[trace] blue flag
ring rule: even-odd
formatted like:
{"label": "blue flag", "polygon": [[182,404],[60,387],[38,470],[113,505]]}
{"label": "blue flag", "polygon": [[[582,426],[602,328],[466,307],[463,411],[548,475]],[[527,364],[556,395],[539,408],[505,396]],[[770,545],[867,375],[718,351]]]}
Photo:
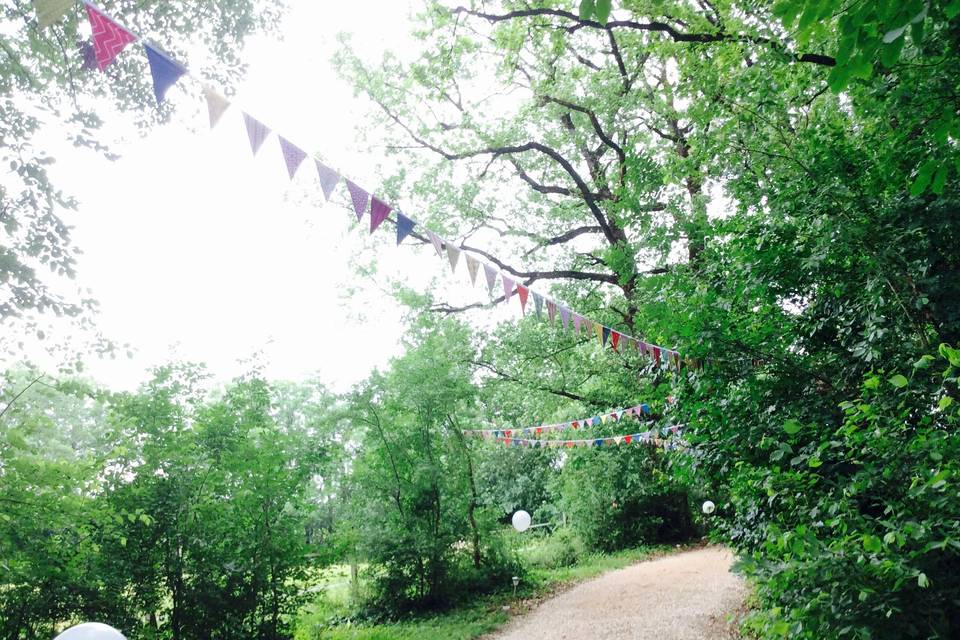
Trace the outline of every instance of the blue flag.
{"label": "blue flag", "polygon": [[166,54],[150,45],[145,43],[144,47],[151,71],[156,99],[158,106],[162,104],[165,94],[170,87],[175,84],[186,71],[184,67],[170,58]]}
{"label": "blue flag", "polygon": [[408,236],[412,231],[415,225],[415,222],[401,213],[397,211],[397,245],[401,244],[404,238]]}

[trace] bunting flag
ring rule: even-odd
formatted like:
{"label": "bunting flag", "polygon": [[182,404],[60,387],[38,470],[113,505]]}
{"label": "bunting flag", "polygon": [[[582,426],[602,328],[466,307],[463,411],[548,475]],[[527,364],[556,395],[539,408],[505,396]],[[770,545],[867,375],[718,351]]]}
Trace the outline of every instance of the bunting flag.
{"label": "bunting flag", "polygon": [[411,234],[415,225],[414,221],[398,211],[397,216],[397,245],[399,246],[406,237]]}
{"label": "bunting flag", "polygon": [[126,46],[138,39],[133,34],[114,22],[90,4],[85,4],[92,31],[93,44],[98,67],[102,72]]}
{"label": "bunting flag", "polygon": [[243,115],[250,143],[253,154],[256,155],[263,143],[269,135],[270,131],[268,127],[251,116],[247,113],[243,111]]}
{"label": "bunting flag", "polygon": [[346,184],[352,200],[353,206],[359,222],[368,207],[369,194],[363,189],[347,178]]}
{"label": "bunting flag", "polygon": [[525,313],[525,308],[528,298],[529,291],[527,287],[522,285],[517,285],[517,291],[521,306],[522,313]]}
{"label": "bunting flag", "polygon": [[483,266],[488,288],[488,292],[492,295],[494,287],[495,287],[497,278],[497,270],[489,264],[485,263],[484,262]]}
{"label": "bunting flag", "polygon": [[450,262],[451,270],[455,272],[456,268],[461,252],[462,251],[451,243],[447,241],[446,245],[448,261]]}
{"label": "bunting flag", "polygon": [[[608,419],[619,420],[630,416],[642,421],[646,421],[653,417],[649,405],[644,403],[636,406],[599,414],[586,418],[551,424],[544,424],[528,427],[513,429],[470,429],[462,430],[463,435],[481,437],[497,437],[521,434],[527,435],[534,434],[538,436],[547,433],[564,430],[584,428],[605,423]],[[666,401],[668,405],[673,404],[673,400],[669,397]]]}
{"label": "bunting flag", "polygon": [[511,295],[513,294],[514,284],[513,280],[502,274],[501,278],[503,282],[504,296],[504,304],[508,303]]}
{"label": "bunting flag", "polygon": [[230,105],[229,101],[223,96],[211,87],[203,86],[203,93],[207,103],[211,130],[215,127],[224,113]]}
{"label": "bunting flag", "polygon": [[168,89],[175,84],[186,71],[186,68],[152,45],[144,43],[144,48],[148,61],[153,81],[154,91],[158,106],[161,105]]}
{"label": "bunting flag", "polygon": [[681,428],[672,428],[665,430],[660,430],[585,439],[563,440],[552,440],[534,439],[503,435],[493,438],[494,442],[507,446],[537,448],[563,448],[617,446],[623,444],[651,445],[668,449],[682,449],[686,447],[686,443],[679,439],[682,432]]}
{"label": "bunting flag", "polygon": [[534,292],[534,299],[536,315],[538,319],[542,319],[543,297],[538,294],[539,293]]}
{"label": "bunting flag", "polygon": [[376,197],[373,197],[371,202],[370,230],[372,234],[388,216],[392,209],[391,207]]}
{"label": "bunting flag", "polygon": [[306,159],[307,153],[282,136],[278,136],[279,143],[289,177],[292,181],[301,164]]}
{"label": "bunting flag", "polygon": [[81,67],[82,71],[92,71],[97,69],[96,55],[92,44],[88,42],[82,42],[79,47],[81,57],[83,61]]}
{"label": "bunting flag", "polygon": [[339,181],[340,177],[339,173],[318,160],[315,160],[315,162],[321,187],[326,201],[330,200],[333,191]]}
{"label": "bunting flag", "polygon": [[443,255],[443,244],[441,238],[434,233],[430,229],[426,230],[426,234],[431,242],[436,251],[439,257]]}
{"label": "bunting flag", "polygon": [[466,257],[466,262],[469,274],[471,279],[471,283],[475,286],[479,267],[480,264],[478,260],[468,253]]}
{"label": "bunting flag", "polygon": [[[533,294],[538,319],[542,319],[542,307],[545,301],[550,322],[555,325],[558,310],[565,330],[569,330],[572,317],[574,330],[578,337],[583,329],[588,336],[595,331],[603,348],[611,336],[613,349],[619,353],[631,345],[643,356],[650,355],[660,367],[666,354],[666,366],[680,371],[685,360],[678,351],[643,342],[590,319],[520,283],[518,291],[524,315],[529,295]],[[129,44],[139,39],[133,32],[116,22],[91,4],[84,1],[93,32],[92,46],[83,46],[84,63],[103,69],[114,61],[119,53]],[[166,92],[189,71],[152,44],[143,43],[151,72],[155,96],[159,106],[164,102]],[[370,207],[372,232],[382,225],[393,208],[385,202],[372,196],[351,180],[345,179],[358,220]],[[483,264],[488,290],[492,296],[498,275],[503,281],[504,301],[508,303],[517,282],[495,267],[468,254],[466,259],[471,281],[475,286],[479,264]],[[40,26],[48,25],[69,10],[71,0],[32,0]],[[308,154],[288,139],[277,136],[288,174],[292,180]],[[273,130],[243,111],[244,121],[252,151],[255,156]],[[228,100],[212,88],[204,85],[203,93],[207,103],[211,129],[216,126],[230,105]],[[441,257],[444,253],[445,244],[447,257],[454,272],[462,249],[444,240],[425,227],[423,231]],[[317,159],[316,165],[325,199],[329,201],[342,176]],[[397,244],[411,234],[417,222],[397,210]],[[690,368],[697,369],[701,364],[686,360]]]}
{"label": "bunting flag", "polygon": [[37,20],[40,27],[45,28],[51,25],[60,19],[74,4],[74,0],[33,0],[33,4],[37,14]]}

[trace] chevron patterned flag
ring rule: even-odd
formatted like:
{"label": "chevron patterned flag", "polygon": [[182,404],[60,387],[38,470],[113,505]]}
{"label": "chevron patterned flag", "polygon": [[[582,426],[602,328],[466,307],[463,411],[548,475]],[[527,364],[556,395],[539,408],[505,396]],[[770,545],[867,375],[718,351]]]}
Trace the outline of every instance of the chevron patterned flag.
{"label": "chevron patterned flag", "polygon": [[85,5],[92,30],[92,36],[97,65],[102,72],[128,44],[137,40],[136,36],[117,24],[91,5],[85,3]]}

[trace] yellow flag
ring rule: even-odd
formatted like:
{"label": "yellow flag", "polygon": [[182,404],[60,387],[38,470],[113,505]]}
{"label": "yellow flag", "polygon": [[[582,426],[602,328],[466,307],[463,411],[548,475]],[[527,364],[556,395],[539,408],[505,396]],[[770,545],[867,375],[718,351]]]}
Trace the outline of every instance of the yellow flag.
{"label": "yellow flag", "polygon": [[600,323],[595,323],[594,326],[595,332],[602,346],[603,344],[603,327]]}
{"label": "yellow flag", "polygon": [[50,26],[62,17],[74,3],[74,0],[33,0],[33,4],[36,11],[39,25],[43,28]]}

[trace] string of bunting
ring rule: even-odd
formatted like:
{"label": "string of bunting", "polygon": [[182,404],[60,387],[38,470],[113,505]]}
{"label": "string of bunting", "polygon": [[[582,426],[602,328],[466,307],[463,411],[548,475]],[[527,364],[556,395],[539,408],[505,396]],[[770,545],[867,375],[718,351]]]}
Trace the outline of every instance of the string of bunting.
{"label": "string of bunting", "polygon": [[[615,351],[622,352],[632,349],[640,355],[653,359],[658,366],[669,366],[679,371],[684,361],[678,351],[638,339],[595,321],[554,299],[518,282],[515,278],[437,234],[318,159],[313,159],[324,199],[330,201],[334,190],[342,180],[345,186],[358,221],[368,214],[371,234],[393,213],[395,217],[396,241],[398,245],[419,226],[440,258],[446,258],[454,274],[462,255],[473,286],[482,267],[488,291],[492,295],[499,281],[503,289],[505,305],[509,303],[515,292],[522,311],[526,315],[529,298],[533,298],[533,308],[537,317],[543,319],[544,308],[552,325],[559,316],[563,329],[587,336],[595,335],[602,348],[609,346]],[[82,0],[92,28],[92,47],[85,51],[86,68],[106,69],[127,46],[135,42],[141,43],[151,71],[154,92],[158,105],[162,104],[168,90],[184,76],[193,77],[200,83],[207,105],[211,129],[215,127],[232,103],[227,98],[191,74],[186,66],[175,60],[157,46],[143,39],[88,0]],[[45,27],[52,25],[73,6],[73,0],[33,0],[39,25]],[[284,136],[277,134],[278,145],[289,176],[292,180],[308,156],[307,152]],[[252,152],[255,156],[275,130],[244,110],[242,115]],[[699,362],[687,362],[698,367]]]}
{"label": "string of bunting", "polygon": [[603,413],[587,418],[558,423],[512,429],[472,429],[462,430],[463,435],[478,437],[511,437],[515,435],[538,436],[547,433],[564,430],[585,428],[606,423],[610,421],[622,420],[631,416],[635,416],[640,419],[651,416],[651,409],[646,403],[631,408],[614,410],[608,413]]}
{"label": "string of bunting", "polygon": [[680,444],[675,436],[679,436],[682,431],[682,426],[677,425],[639,433],[583,439],[558,439],[554,440],[518,438],[504,436],[493,438],[494,442],[508,446],[539,448],[563,448],[617,446],[631,444],[661,446],[669,449],[678,448]]}

